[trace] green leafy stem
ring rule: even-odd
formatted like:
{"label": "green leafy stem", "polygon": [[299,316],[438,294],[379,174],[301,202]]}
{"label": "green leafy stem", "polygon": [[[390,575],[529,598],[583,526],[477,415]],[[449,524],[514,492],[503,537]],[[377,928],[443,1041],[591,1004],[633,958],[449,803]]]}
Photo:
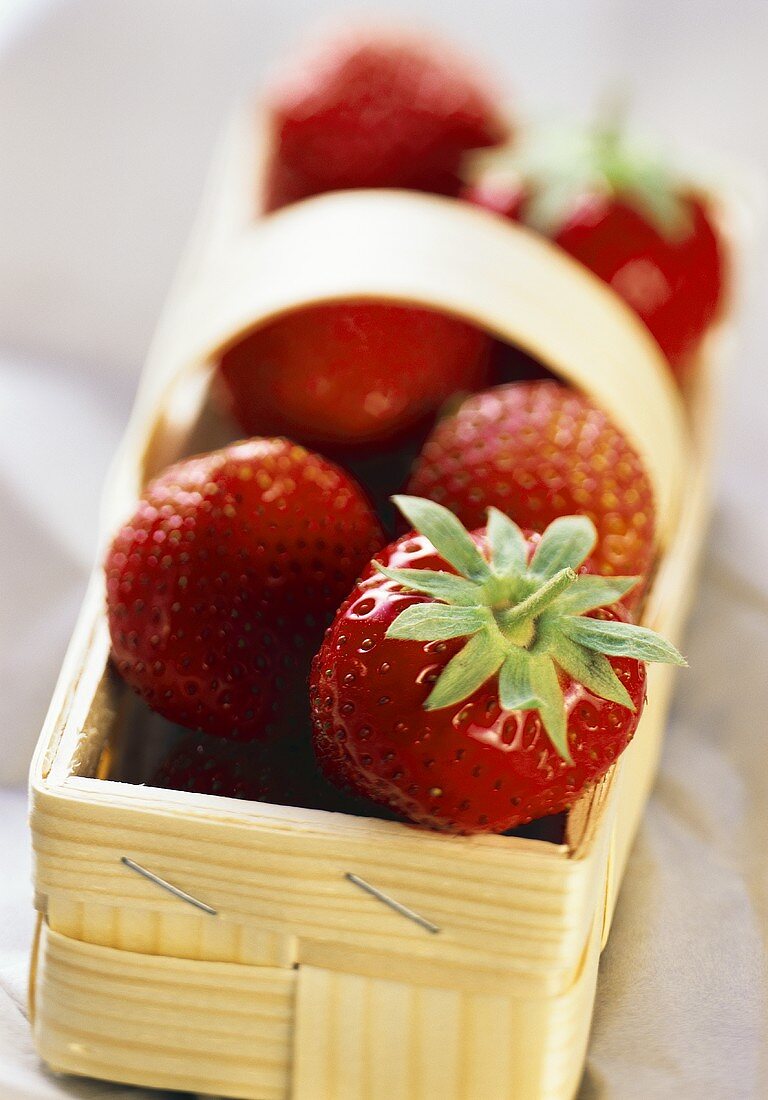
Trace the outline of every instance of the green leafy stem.
{"label": "green leafy stem", "polygon": [[446,664],[425,703],[426,710],[442,709],[465,700],[492,677],[498,675],[499,703],[506,710],[538,710],[547,733],[561,757],[571,763],[567,740],[567,714],[558,669],[602,698],[635,711],[633,701],[608,660],[610,656],[682,665],[687,663],[673,645],[649,629],[621,621],[586,617],[589,612],[615,604],[640,580],[636,577],[609,577],[577,572],[597,543],[596,526],[585,516],[565,516],[548,525],[529,560],[529,545],[519,526],[497,509],[489,508],[487,530],[488,559],[454,514],[435,502],[405,495],[392,498],[413,528],[428,538],[439,555],[454,571],[376,566],[382,574],[405,589],[432,598],[405,608],[388,628],[387,637],[407,641],[427,642],[467,637],[466,643]]}

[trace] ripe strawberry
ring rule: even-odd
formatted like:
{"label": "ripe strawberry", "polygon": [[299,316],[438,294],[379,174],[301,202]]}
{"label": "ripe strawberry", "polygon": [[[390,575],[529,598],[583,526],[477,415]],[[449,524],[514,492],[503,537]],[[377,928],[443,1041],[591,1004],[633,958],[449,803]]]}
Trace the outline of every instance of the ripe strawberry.
{"label": "ripe strawberry", "polygon": [[308,805],[311,800],[311,783],[312,771],[305,758],[305,747],[300,741],[280,741],[278,751],[274,745],[244,745],[215,738],[200,732],[184,734],[165,756],[148,782],[153,787],[289,805]]}
{"label": "ripe strawberry", "polygon": [[716,318],[723,295],[725,258],[723,246],[704,200],[676,181],[662,164],[629,147],[616,132],[596,132],[573,136],[541,154],[534,151],[507,179],[488,177],[465,194],[471,201],[521,221],[548,236],[607,283],[635,310],[657,341],[678,376],[682,376],[709,325]]}
{"label": "ripe strawberry", "polygon": [[315,194],[347,188],[398,187],[455,195],[459,189],[458,169],[465,151],[498,143],[507,135],[507,127],[495,106],[496,96],[462,58],[440,44],[403,35],[358,33],[326,41],[274,88],[268,100],[274,152],[266,190],[266,208],[270,210]]}
{"label": "ripe strawberry", "polygon": [[[350,798],[331,786],[318,769],[309,738],[287,736],[274,744],[256,744],[243,745],[197,732],[179,738],[158,765],[148,782],[150,786],[173,791],[190,791],[199,794],[217,794],[229,799],[243,799],[250,802],[267,802],[288,806],[307,806],[317,810],[337,810],[349,812]],[[354,801],[354,810],[361,812],[361,803]]]}
{"label": "ripe strawberry", "polygon": [[284,434],[310,444],[358,444],[390,439],[416,424],[454,392],[472,390],[483,384],[487,374],[490,339],[478,329],[437,312],[388,304],[354,303],[315,306],[286,315],[248,336],[223,356],[220,373],[229,394],[233,413],[245,431],[263,434]]}
{"label": "ripe strawberry", "polygon": [[155,711],[182,725],[238,740],[271,739],[279,720],[286,728],[303,709],[302,696],[310,659],[341,598],[384,538],[364,494],[349,476],[325,459],[283,439],[254,439],[177,463],[148,486],[133,516],[115,537],[106,559],[107,606],[114,662],[125,680]]}
{"label": "ripe strawberry", "polygon": [[678,374],[683,372],[706,330],[715,318],[722,291],[722,258],[717,237],[704,204],[692,195],[679,195],[680,231],[666,233],[626,199],[610,198],[593,194],[585,197],[577,204],[554,238],[558,244],[611,285],[642,318]]}
{"label": "ripe strawberry", "polygon": [[[586,514],[598,530],[593,559],[595,571],[607,575],[629,574],[647,577],[652,565],[654,549],[654,505],[651,484],[637,454],[604,413],[586,397],[553,380],[511,383],[467,398],[455,414],[440,421],[423,448],[408,484],[408,493],[433,499],[453,511],[470,530],[482,526],[489,506],[498,507],[523,527],[541,531],[555,518],[572,513]],[[629,602],[638,600],[642,588],[634,590]]]}
{"label": "ripe strawberry", "polygon": [[684,663],[677,650],[651,631],[628,624],[621,605],[605,610],[628,590],[634,579],[592,576],[587,559],[597,536],[589,519],[575,516],[557,519],[542,536],[525,534],[501,512],[491,508],[487,527],[470,536],[451,513],[435,503],[403,496],[396,501],[416,530],[380,553],[339,611],[314,663],[310,685],[317,757],[331,781],[338,781],[426,826],[456,832],[499,832],[568,807],[584,788],[599,779],[632,739],[645,700],[645,660]]}
{"label": "ripe strawberry", "polygon": [[184,734],[165,755],[148,781],[150,786],[275,804],[311,808],[369,816],[383,816],[378,809],[329,784],[319,770],[313,754],[309,737],[286,737],[275,743],[246,745],[216,738],[200,732]]}

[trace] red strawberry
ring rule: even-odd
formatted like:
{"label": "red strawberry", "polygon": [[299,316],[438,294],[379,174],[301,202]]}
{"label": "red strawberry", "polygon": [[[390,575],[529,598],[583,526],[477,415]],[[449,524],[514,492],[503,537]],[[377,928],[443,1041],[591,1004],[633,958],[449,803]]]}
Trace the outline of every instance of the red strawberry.
{"label": "red strawberry", "polygon": [[401,35],[356,33],[326,42],[274,88],[269,99],[271,128],[275,147],[266,190],[267,210],[322,192],[349,188],[394,187],[458,194],[460,161],[466,151],[499,143],[508,130],[495,105],[497,97],[461,57],[442,45]]}
{"label": "red strawberry", "polygon": [[593,565],[584,562],[595,542],[594,526],[584,516],[557,519],[542,536],[527,535],[499,511],[490,510],[488,527],[470,536],[449,511],[433,503],[406,496],[397,503],[417,529],[380,553],[340,610],[315,661],[310,685],[317,754],[328,776],[422,824],[454,832],[499,832],[568,807],[583,789],[601,777],[633,737],[645,699],[645,659],[684,663],[675,649],[652,632],[629,624],[619,603],[613,611],[601,610],[621,597],[633,581],[588,575]]}
{"label": "red strawberry", "polygon": [[[454,415],[440,421],[425,445],[408,484],[408,492],[437,501],[453,511],[470,530],[482,526],[489,506],[498,507],[523,527],[541,531],[556,517],[579,512],[589,517],[597,529],[598,541],[593,555],[594,569],[604,575],[630,574],[646,577],[651,569],[654,550],[654,505],[652,488],[638,455],[606,416],[588,398],[553,380],[512,383],[469,397]],[[631,601],[638,599],[641,588],[632,593]]]}
{"label": "red strawberry", "polygon": [[708,207],[700,197],[674,179],[662,164],[627,146],[616,132],[596,132],[574,136],[541,154],[534,151],[507,180],[490,175],[465,195],[472,201],[515,218],[545,233],[612,287],[641,317],[679,376],[684,371],[709,325],[716,318],[723,294],[725,256]]}
{"label": "red strawberry", "polygon": [[678,195],[680,228],[666,230],[651,220],[627,198],[612,198],[593,194],[584,196],[555,235],[555,241],[613,287],[643,320],[678,374],[683,372],[705,332],[716,316],[722,293],[723,267],[721,248],[709,214],[701,201],[689,193]]}
{"label": "red strawberry", "polygon": [[279,721],[286,728],[303,710],[303,688],[311,656],[342,597],[383,539],[380,527],[363,493],[350,477],[325,459],[283,439],[254,439],[178,463],[149,485],[132,518],[116,536],[106,559],[107,605],[114,660],[123,678],[160,714],[182,725],[239,740],[270,739]]}
{"label": "red strawberry", "polygon": [[186,733],[163,758],[149,782],[153,787],[289,805],[307,805],[311,799],[311,769],[307,767],[303,744],[286,740],[280,742],[278,752],[273,745],[243,745],[215,738],[200,732]]}
{"label": "red strawberry", "polygon": [[242,744],[215,738],[200,732],[185,734],[164,757],[148,782],[149,786],[276,804],[329,810],[367,816],[382,816],[378,809],[330,785],[320,772],[312,752],[310,739],[286,737],[273,744]]}
{"label": "red strawberry", "polygon": [[355,303],[316,306],[289,314],[246,337],[222,357],[221,374],[229,393],[233,412],[245,431],[266,434],[286,434],[303,442],[350,445],[390,439],[415,424],[456,391],[477,389],[486,378],[490,340],[484,333],[464,323],[434,311],[385,304]]}

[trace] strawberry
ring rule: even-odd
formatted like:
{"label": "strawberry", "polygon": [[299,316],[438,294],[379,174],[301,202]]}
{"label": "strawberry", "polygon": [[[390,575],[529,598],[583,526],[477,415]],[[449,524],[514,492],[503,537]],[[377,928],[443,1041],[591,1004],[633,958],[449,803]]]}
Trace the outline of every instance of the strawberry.
{"label": "strawberry", "polygon": [[705,205],[693,195],[678,195],[679,229],[666,231],[647,217],[629,200],[586,195],[575,207],[554,238],[557,243],[613,287],[643,320],[678,375],[683,374],[708,327],[716,317],[722,291],[722,261],[720,245]]}
{"label": "strawberry", "polygon": [[221,374],[235,416],[245,431],[263,434],[284,434],[305,443],[353,445],[391,439],[407,430],[456,391],[471,391],[485,382],[491,340],[478,329],[437,312],[387,304],[353,303],[315,306],[286,315],[246,337],[222,356]]}
{"label": "strawberry", "polygon": [[[579,512],[589,517],[597,529],[597,543],[593,555],[594,568],[601,574],[630,574],[646,577],[651,569],[654,550],[654,505],[652,488],[638,455],[609,419],[590,399],[553,380],[515,382],[467,398],[454,415],[440,420],[424,447],[408,484],[408,493],[433,499],[451,509],[470,530],[483,525],[489,505],[501,509],[523,527],[541,531],[556,517]],[[640,585],[629,598],[634,603],[643,591]]]}
{"label": "strawberry", "polygon": [[645,701],[645,661],[685,662],[673,647],[651,631],[630,624],[619,601],[635,578],[601,578],[587,559],[596,541],[595,527],[587,517],[563,517],[553,522],[542,535],[524,533],[497,509],[489,510],[488,525],[470,536],[453,514],[438,504],[409,496],[396,501],[416,530],[389,546],[374,560],[337,615],[314,662],[310,685],[316,754],[327,775],[420,824],[453,832],[499,832],[568,807],[580,792],[600,778],[632,739]]}
{"label": "strawberry", "polygon": [[725,275],[725,252],[706,202],[692,190],[674,179],[662,162],[630,147],[615,130],[597,130],[581,135],[576,134],[521,158],[504,183],[504,168],[494,180],[493,170],[464,195],[471,201],[514,218],[542,232],[605,281],[628,303],[648,327],[678,376],[682,377],[708,327],[717,317],[723,294]]}
{"label": "strawberry", "polygon": [[320,772],[312,752],[310,739],[289,736],[273,744],[242,744],[224,740],[199,732],[190,732],[181,737],[165,755],[148,781],[150,786],[268,803],[329,810],[371,816],[371,811],[380,816],[379,810],[330,785]]}
{"label": "strawberry", "polygon": [[358,32],[325,42],[274,87],[268,97],[269,122],[275,145],[266,188],[265,206],[270,210],[318,193],[348,188],[395,187],[453,195],[458,194],[460,162],[466,151],[499,143],[507,134],[507,126],[496,108],[497,97],[463,59],[441,44],[402,35]]}
{"label": "strawberry", "polygon": [[169,791],[187,791],[199,794],[215,794],[227,799],[241,799],[247,802],[266,802],[281,806],[303,806],[309,810],[322,810],[361,817],[383,817],[395,821],[396,815],[331,784],[319,770],[309,738],[288,736],[265,746],[256,742],[246,745],[197,732],[180,737],[157,765],[147,784]]}
{"label": "strawberry", "polygon": [[307,767],[301,742],[281,741],[278,753],[273,745],[243,745],[197,732],[184,734],[163,758],[149,781],[150,786],[169,789],[281,804],[306,805],[311,801],[311,769]]}
{"label": "strawberry", "polygon": [[287,729],[303,711],[302,695],[310,660],[341,598],[384,538],[366,497],[350,477],[327,460],[283,439],[253,439],[173,465],[148,486],[133,516],[116,536],[106,558],[107,607],[114,663],[125,680],[156,712],[181,725],[238,740],[271,739],[278,723]]}

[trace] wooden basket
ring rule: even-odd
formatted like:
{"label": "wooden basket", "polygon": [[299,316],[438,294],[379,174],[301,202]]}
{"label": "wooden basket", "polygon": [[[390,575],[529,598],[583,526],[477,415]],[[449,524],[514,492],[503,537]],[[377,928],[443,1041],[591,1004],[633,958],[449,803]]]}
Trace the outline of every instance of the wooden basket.
{"label": "wooden basket", "polygon": [[[33,762],[31,782],[36,898],[41,923],[31,975],[34,1038],[42,1058],[55,1070],[131,1083],[265,1100],[385,1100],[535,1100],[571,1097],[578,1086],[587,1042],[599,963],[632,836],[653,778],[672,681],[670,668],[649,669],[649,702],[636,737],[618,765],[570,811],[564,844],[505,836],[450,837],[398,823],[135,786],[105,780],[106,757],[134,701],[108,667],[109,645],[100,562],[90,586]],[[658,565],[643,620],[677,642],[689,601],[708,506],[712,394],[710,367],[720,357],[717,331],[706,343],[687,412],[653,341],[613,292],[539,237],[462,203],[403,192],[346,192],[311,199],[263,219],[254,217],[259,145],[249,123],[233,125],[217,163],[200,221],[153,345],[131,422],[108,484],[102,527],[104,542],[130,510],[142,485],[166,463],[218,440],[216,417],[207,398],[212,361],[242,333],[292,307],[320,301],[369,298],[419,303],[460,315],[532,354],[602,404],[639,450],[654,483],[659,515]],[[357,887],[351,872],[437,926],[433,932]],[[216,911],[203,911],[129,869],[126,856]]]}

